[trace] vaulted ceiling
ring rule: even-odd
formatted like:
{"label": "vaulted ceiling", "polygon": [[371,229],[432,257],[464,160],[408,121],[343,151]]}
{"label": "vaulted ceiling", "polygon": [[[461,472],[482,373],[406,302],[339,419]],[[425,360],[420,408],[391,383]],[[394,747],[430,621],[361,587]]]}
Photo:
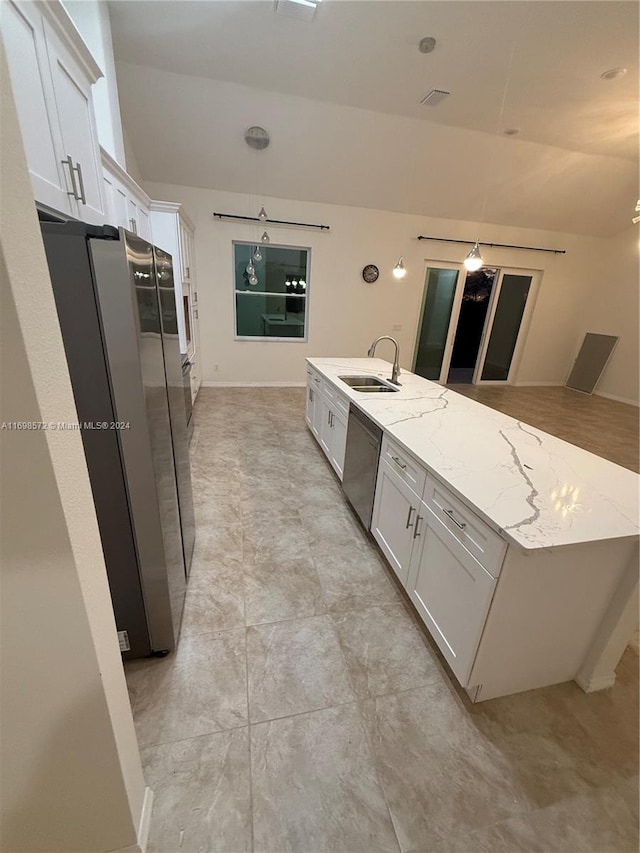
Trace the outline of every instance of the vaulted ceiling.
{"label": "vaulted ceiling", "polygon": [[[470,219],[477,218],[486,198],[486,219],[537,228],[597,234],[615,233],[626,225],[637,194],[638,115],[638,3],[630,2],[447,0],[323,0],[312,22],[302,22],[275,13],[273,0],[208,0],[172,2],[121,0],[109,3],[124,122],[147,180],[251,192],[259,179],[264,194]],[[256,157],[241,140],[246,126],[262,123],[272,134],[271,147]],[[452,93],[438,107],[421,106],[420,99],[433,87]],[[433,53],[421,54],[417,44],[424,35],[437,39]],[[606,81],[599,75],[615,66],[627,68],[626,76]],[[520,129],[517,137],[503,135],[510,128]]]}

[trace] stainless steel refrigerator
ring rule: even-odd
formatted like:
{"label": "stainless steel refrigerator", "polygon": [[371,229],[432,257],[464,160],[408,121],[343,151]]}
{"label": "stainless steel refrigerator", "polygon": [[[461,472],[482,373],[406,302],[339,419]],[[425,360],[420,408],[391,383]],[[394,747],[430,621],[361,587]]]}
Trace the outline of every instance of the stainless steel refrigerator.
{"label": "stainless steel refrigerator", "polygon": [[163,655],[177,643],[195,534],[185,407],[171,257],[125,229],[92,226],[76,221],[40,221],[74,395],[108,575],[117,628],[124,657]]}

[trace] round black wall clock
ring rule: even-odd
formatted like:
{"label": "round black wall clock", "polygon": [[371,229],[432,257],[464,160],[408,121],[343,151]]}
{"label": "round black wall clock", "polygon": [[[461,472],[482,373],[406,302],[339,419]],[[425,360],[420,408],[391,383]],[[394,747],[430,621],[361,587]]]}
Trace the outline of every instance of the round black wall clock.
{"label": "round black wall clock", "polygon": [[372,264],[369,264],[364,267],[362,271],[362,276],[363,280],[367,283],[374,283],[378,279],[379,275],[379,271],[378,267]]}

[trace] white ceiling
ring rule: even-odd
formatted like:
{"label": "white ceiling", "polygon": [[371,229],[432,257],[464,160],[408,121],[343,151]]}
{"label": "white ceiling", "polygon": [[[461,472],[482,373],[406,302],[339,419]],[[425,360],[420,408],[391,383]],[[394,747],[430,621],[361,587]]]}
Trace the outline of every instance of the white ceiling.
{"label": "white ceiling", "polygon": [[[507,128],[521,128],[515,143],[526,140],[579,152],[635,159],[638,153],[638,2],[555,0],[437,0],[323,0],[313,22],[303,22],[275,14],[273,0],[161,0],[110,0],[115,59],[177,73],[243,84],[254,88],[495,134]],[[419,105],[420,99],[433,87],[451,91],[451,96],[436,109]],[[613,81],[601,80],[601,72],[619,65],[628,68],[627,76]],[[427,34],[438,39],[433,54],[420,54],[417,42]]]}
{"label": "white ceiling", "polygon": [[[324,0],[311,24],[274,15],[272,0],[162,0],[113,0],[110,4],[122,119],[144,179],[155,182],[520,226],[542,230],[609,236],[628,227],[638,193],[638,6],[635,2],[491,1]],[[273,142],[264,152],[251,151],[242,140],[247,126],[266,126]],[[433,87],[450,89],[453,95],[435,109],[419,106],[419,99]],[[602,71],[621,65],[630,68],[626,77],[609,83],[599,78]],[[427,34],[439,40],[434,54],[420,54],[416,43]],[[515,125],[523,130],[516,138],[495,132]]]}

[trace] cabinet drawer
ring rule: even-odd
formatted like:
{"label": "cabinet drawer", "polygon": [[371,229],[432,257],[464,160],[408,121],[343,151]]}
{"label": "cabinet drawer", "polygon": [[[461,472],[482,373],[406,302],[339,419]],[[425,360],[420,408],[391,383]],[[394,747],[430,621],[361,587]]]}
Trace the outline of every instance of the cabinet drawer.
{"label": "cabinet drawer", "polygon": [[334,395],[333,400],[333,407],[336,412],[341,414],[347,418],[349,413],[349,402],[348,398],[341,394],[341,393],[334,389],[333,391]]}
{"label": "cabinet drawer", "polygon": [[321,390],[322,381],[320,375],[316,371],[309,367],[307,370],[307,381],[311,386],[315,388],[319,391]]}
{"label": "cabinet drawer", "polygon": [[385,436],[383,440],[381,452],[381,459],[385,460],[396,473],[415,493],[420,498],[422,496],[427,476],[425,469],[420,466],[411,456],[392,440]]}
{"label": "cabinet drawer", "polygon": [[423,497],[424,503],[469,553],[494,577],[498,577],[506,547],[504,540],[471,510],[433,477],[429,475]]}

